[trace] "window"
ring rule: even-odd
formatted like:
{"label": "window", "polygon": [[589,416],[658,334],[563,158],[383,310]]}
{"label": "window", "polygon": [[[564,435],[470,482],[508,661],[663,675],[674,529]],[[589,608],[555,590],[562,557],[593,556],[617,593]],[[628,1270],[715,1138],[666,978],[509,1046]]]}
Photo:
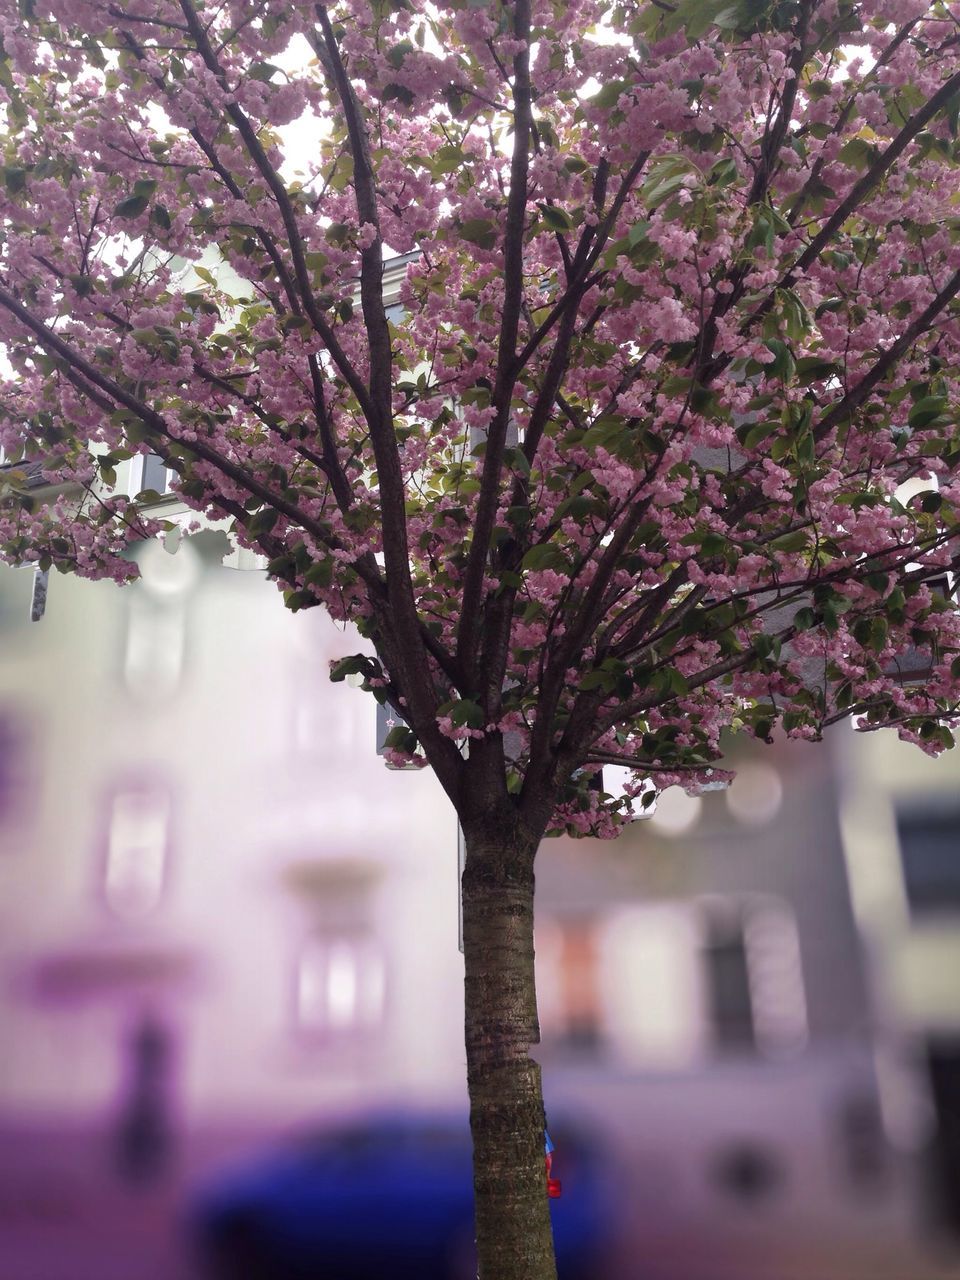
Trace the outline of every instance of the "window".
{"label": "window", "polygon": [[616,906],[600,915],[576,914],[539,918],[536,936],[539,1011],[544,1049],[579,1060],[603,1056],[629,1070],[683,1070],[702,1058],[704,1031],[702,983],[698,965],[698,923],[694,906],[684,903]]}
{"label": "window", "polygon": [[721,1050],[753,1047],[755,1040],[753,1009],[751,997],[748,955],[742,931],[714,931],[707,941],[704,949],[709,1007],[715,1046]]}
{"label": "window", "polygon": [[151,490],[161,495],[170,492],[170,483],[173,473],[157,454],[147,453],[133,458],[131,465],[131,477],[130,496],[134,497],[144,490]]}
{"label": "window", "polygon": [[807,1038],[807,1018],[798,935],[792,912],[778,899],[761,897],[717,898],[619,906],[600,916],[564,916],[539,921],[536,942],[540,1015],[545,1047],[568,1053],[603,1054],[634,1070],[686,1070],[702,1062],[712,1053],[755,1053],[770,1057],[788,1057],[803,1048]]}
{"label": "window", "polygon": [[708,1013],[714,1047],[722,1052],[756,1048],[772,1056],[794,1053],[804,1046],[808,1034],[798,934],[792,914],[784,904],[771,900],[709,903],[705,906],[703,951]]}
{"label": "window", "polygon": [[118,790],[112,796],[109,812],[104,890],[108,905],[118,916],[137,918],[147,915],[158,905],[163,891],[167,868],[169,832],[169,798],[164,790],[148,787],[131,787]]}
{"label": "window", "polygon": [[960,805],[955,800],[930,800],[923,808],[903,810],[896,815],[904,881],[908,901],[913,912],[960,911]]}
{"label": "window", "polygon": [[46,608],[49,585],[49,569],[41,569],[39,565],[35,565],[33,573],[30,614],[32,622],[38,622],[43,618]]}
{"label": "window", "polygon": [[928,1061],[930,1085],[936,1120],[932,1153],[934,1184],[934,1207],[941,1222],[953,1235],[960,1236],[960,1042],[954,1040],[944,1042],[932,1041],[928,1047]]}
{"label": "window", "polygon": [[341,857],[318,857],[312,854],[288,864],[284,878],[288,890],[293,893],[308,916],[307,928],[293,951],[290,994],[292,1030],[304,1040],[321,1045],[331,1041],[359,1040],[378,1029],[383,1021],[386,1001],[386,958],[378,933],[376,902],[377,882],[382,874],[381,864],[348,854]]}
{"label": "window", "polygon": [[371,710],[366,699],[358,709],[358,699],[351,689],[329,682],[329,663],[335,653],[332,642],[335,638],[339,649],[340,635],[334,631],[329,619],[320,609],[300,612],[290,630],[293,643],[286,665],[285,684],[286,725],[289,746],[297,756],[330,756],[342,759],[350,755],[361,743],[365,755],[370,746],[368,734],[360,734],[361,726],[369,731],[364,712]]}
{"label": "window", "polygon": [[308,939],[299,957],[296,974],[295,1007],[297,1028],[302,1032],[324,1038],[341,1038],[375,1030],[382,1022],[385,1003],[385,966],[382,952],[372,935],[360,931],[342,934],[316,934]]}
{"label": "window", "polygon": [[0,824],[11,823],[22,815],[24,790],[28,780],[25,768],[26,736],[20,722],[15,716],[2,712],[0,716]]}
{"label": "window", "polygon": [[561,1011],[556,1033],[563,1046],[574,1051],[597,1052],[603,1037],[602,1013],[598,980],[598,959],[595,921],[589,919],[567,919],[559,931],[558,984],[560,989]]}
{"label": "window", "polygon": [[140,698],[157,701],[170,697],[179,687],[183,670],[185,646],[185,611],[176,604],[159,607],[142,593],[130,594],[124,661],[124,678],[130,692]]}

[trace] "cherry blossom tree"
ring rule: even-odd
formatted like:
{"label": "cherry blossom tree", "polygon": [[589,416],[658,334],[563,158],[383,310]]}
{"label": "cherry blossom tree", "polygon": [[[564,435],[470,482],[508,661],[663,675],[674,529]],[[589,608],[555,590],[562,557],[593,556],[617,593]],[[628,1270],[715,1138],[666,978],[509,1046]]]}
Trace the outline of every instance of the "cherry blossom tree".
{"label": "cherry blossom tree", "polygon": [[[367,637],[375,650],[335,664],[403,714],[388,744],[398,762],[426,759],[457,810],[468,847],[463,883],[467,1049],[481,1280],[544,1280],[555,1275],[548,1213],[533,958],[534,854],[551,831],[614,836],[656,788],[716,783],[722,730],[818,739],[828,725],[851,715],[863,730],[890,726],[931,754],[951,745],[960,694],[960,621],[949,589],[958,557],[960,358],[960,5],[920,0],[328,0],[3,0],[0,333],[8,369],[0,403],[3,553],[10,560],[123,581],[137,571],[124,549],[162,530],[146,493],[132,500],[116,489],[117,463],[150,450],[176,472],[175,489],[202,517],[231,520],[237,541],[263,554],[291,610],[320,605]],[[384,308],[383,261],[407,254],[401,313]],[[602,789],[602,765],[628,765],[635,782],[616,797]],[[33,463],[61,496],[37,503],[21,463]],[[926,672],[922,681],[901,678],[907,652]]]}

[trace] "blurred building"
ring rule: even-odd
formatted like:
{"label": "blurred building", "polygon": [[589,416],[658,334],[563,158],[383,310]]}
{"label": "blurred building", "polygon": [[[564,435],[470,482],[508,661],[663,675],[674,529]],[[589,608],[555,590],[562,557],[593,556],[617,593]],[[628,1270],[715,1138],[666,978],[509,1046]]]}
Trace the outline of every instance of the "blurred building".
{"label": "blurred building", "polygon": [[[0,570],[0,1280],[185,1280],[194,1273],[177,1229],[193,1186],[269,1141],[376,1107],[465,1109],[454,817],[429,772],[390,772],[377,755],[373,700],[327,678],[328,661],[358,647],[319,610],[290,615],[249,556],[235,553],[221,566],[222,537],[208,530],[169,553],[158,543],[141,549],[142,582],[124,589],[53,575],[42,621],[32,622],[33,570]],[[842,726],[822,748],[787,743],[742,752],[733,789],[693,799],[673,791],[616,843],[548,841],[538,861],[538,957],[547,1108],[607,1153],[616,1224],[601,1280],[837,1280],[956,1276],[960,1003],[960,806],[956,760],[930,761],[881,734],[863,740]],[[167,486],[153,459],[130,463],[130,491]]]}
{"label": "blurred building", "polygon": [[262,574],[215,567],[188,541],[171,557],[158,543],[146,549],[143,582],[125,589],[53,575],[42,622],[30,622],[32,569],[0,569],[0,1277],[4,1280],[160,1280],[181,1275],[170,1227],[192,1175],[282,1132],[378,1104],[463,1103],[461,967],[457,946],[456,823],[430,774],[387,771],[375,753],[375,703],[362,692],[328,681],[328,663],[359,646],[318,610],[291,616]]}
{"label": "blurred building", "polygon": [[538,951],[545,1079],[563,1110],[573,1108],[614,1145],[624,1204],[631,1206],[613,1264],[617,1275],[676,1280],[959,1276],[957,1034],[960,1029],[960,799],[958,762],[950,755],[934,763],[888,734],[856,735],[848,724],[835,730],[822,747],[780,741],[770,748],[730,745],[737,778],[730,790],[694,798],[673,790],[659,799],[657,813],[611,844],[560,842],[540,855]]}
{"label": "blurred building", "polygon": [[917,1190],[925,1226],[960,1240],[960,767],[954,751],[934,761],[883,734],[868,738],[859,751],[838,761],[844,779],[841,815],[846,860],[876,1018],[875,1044],[886,1127],[895,1142],[921,1154]]}

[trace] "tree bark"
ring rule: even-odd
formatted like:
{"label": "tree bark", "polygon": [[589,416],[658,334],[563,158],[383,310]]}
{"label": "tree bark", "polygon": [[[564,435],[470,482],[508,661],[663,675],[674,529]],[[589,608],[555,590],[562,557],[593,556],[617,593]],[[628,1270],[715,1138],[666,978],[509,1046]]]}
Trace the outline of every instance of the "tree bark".
{"label": "tree bark", "polygon": [[529,1056],[529,1046],[539,1040],[534,971],[533,916],[535,839],[510,822],[487,824],[485,832],[465,830],[467,854],[462,886],[465,971],[465,1028],[474,1166],[476,1229],[480,1280],[557,1280],[545,1174],[545,1124],[540,1068]]}

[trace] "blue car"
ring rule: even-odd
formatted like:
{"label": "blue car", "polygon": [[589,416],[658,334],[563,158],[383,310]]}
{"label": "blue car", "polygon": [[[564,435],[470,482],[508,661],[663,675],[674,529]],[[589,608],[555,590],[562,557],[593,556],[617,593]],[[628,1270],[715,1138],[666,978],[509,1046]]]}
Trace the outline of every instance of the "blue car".
{"label": "blue car", "polygon": [[[197,1196],[191,1215],[192,1234],[198,1245],[205,1273],[212,1280],[473,1280],[476,1274],[473,1222],[471,1149],[467,1122],[446,1117],[387,1116],[332,1130],[221,1178]],[[560,1280],[588,1280],[598,1274],[594,1263],[604,1232],[601,1166],[589,1147],[557,1129],[553,1174],[562,1179],[563,1198],[550,1200]]]}

